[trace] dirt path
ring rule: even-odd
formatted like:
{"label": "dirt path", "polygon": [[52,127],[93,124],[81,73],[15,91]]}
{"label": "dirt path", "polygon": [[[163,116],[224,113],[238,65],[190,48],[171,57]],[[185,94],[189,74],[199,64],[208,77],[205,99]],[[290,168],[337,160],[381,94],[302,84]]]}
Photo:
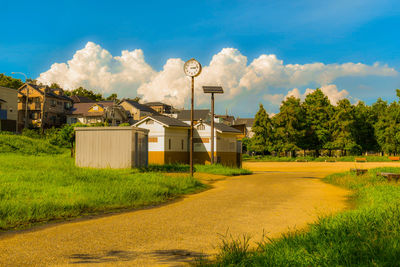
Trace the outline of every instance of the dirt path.
{"label": "dirt path", "polygon": [[0,264],[6,266],[32,266],[82,264],[119,265],[179,265],[191,260],[196,256],[213,254],[220,239],[219,235],[228,232],[236,237],[245,234],[252,236],[254,241],[259,241],[264,230],[269,236],[275,236],[290,229],[301,228],[312,222],[320,215],[338,211],[346,207],[346,199],[347,191],[321,182],[319,178],[330,172],[336,172],[354,166],[346,165],[334,165],[330,163],[302,163],[297,165],[282,163],[248,163],[248,167],[260,172],[253,175],[230,178],[214,183],[214,188],[200,194],[188,196],[181,201],[156,208],[131,212],[95,219],[55,225],[43,229],[12,235],[7,235],[0,238]]}

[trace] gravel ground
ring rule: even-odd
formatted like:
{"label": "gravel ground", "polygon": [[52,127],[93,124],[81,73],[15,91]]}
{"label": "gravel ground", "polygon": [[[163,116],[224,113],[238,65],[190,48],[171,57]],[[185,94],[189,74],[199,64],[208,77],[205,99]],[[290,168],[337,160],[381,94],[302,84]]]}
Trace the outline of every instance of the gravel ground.
{"label": "gravel ground", "polygon": [[[319,180],[327,174],[353,168],[355,163],[280,163],[272,162],[264,163],[245,163],[245,167],[256,171],[255,175],[231,177],[213,182],[213,189],[197,194],[188,196],[179,201],[158,207],[92,219],[50,225],[25,232],[3,234],[0,238],[0,266],[31,266],[96,265],[100,266],[109,265],[131,266],[142,265],[181,265],[193,260],[196,256],[206,256],[215,254],[222,235],[242,236],[246,234],[252,237],[253,244],[261,239],[263,232],[270,237],[275,237],[286,231],[305,227],[319,216],[332,213],[346,208],[348,191],[324,183]],[[363,163],[362,167],[374,167],[388,165],[383,163]]]}

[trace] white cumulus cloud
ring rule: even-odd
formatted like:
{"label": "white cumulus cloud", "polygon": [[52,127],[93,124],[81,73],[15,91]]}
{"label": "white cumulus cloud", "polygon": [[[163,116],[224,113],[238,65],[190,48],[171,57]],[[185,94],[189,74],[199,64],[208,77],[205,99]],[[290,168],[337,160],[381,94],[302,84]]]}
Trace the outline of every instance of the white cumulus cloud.
{"label": "white cumulus cloud", "polygon": [[[224,101],[229,101],[244,94],[264,95],[265,100],[275,102],[284,99],[284,93],[270,94],[270,88],[280,88],[281,92],[296,88],[287,93],[301,97],[298,87],[310,86],[310,84],[317,84],[328,95],[332,102],[347,96],[348,92],[344,90],[338,91],[337,87],[331,83],[340,77],[353,76],[397,76],[396,70],[385,65],[378,64],[368,65],[360,63],[328,64],[320,63],[302,64],[286,64],[275,55],[263,54],[249,63],[247,57],[234,48],[225,48],[211,58],[208,64],[203,64],[202,74],[196,78],[196,103],[203,103],[210,98],[202,93],[201,85],[219,85],[224,87]],[[80,86],[106,94],[117,93],[119,97],[133,97],[137,95],[142,96],[144,101],[161,101],[181,107],[185,104],[190,94],[190,79],[184,75],[183,68],[184,60],[177,58],[168,59],[161,71],[156,71],[146,62],[142,50],[122,51],[121,56],[114,56],[97,44],[88,42],[84,48],[75,52],[73,58],[65,63],[54,63],[49,70],[40,74],[38,81],[44,84],[59,83],[64,89],[74,89]]]}

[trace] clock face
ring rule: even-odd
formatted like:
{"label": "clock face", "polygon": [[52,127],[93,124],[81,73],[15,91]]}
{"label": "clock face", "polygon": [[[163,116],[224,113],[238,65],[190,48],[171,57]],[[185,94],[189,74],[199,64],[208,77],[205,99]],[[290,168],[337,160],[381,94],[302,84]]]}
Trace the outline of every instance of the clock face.
{"label": "clock face", "polygon": [[201,70],[202,68],[200,63],[194,59],[191,59],[186,62],[185,61],[184,67],[184,71],[187,76],[195,77],[199,75],[201,72]]}

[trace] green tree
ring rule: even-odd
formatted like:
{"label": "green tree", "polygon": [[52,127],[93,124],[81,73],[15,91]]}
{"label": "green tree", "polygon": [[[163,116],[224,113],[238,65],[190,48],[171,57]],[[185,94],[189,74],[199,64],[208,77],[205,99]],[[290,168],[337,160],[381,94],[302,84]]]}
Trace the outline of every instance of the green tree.
{"label": "green tree", "polygon": [[380,147],[385,153],[390,154],[400,154],[400,102],[393,102],[387,107],[385,111],[378,116],[378,120],[374,127],[377,141]]}
{"label": "green tree", "polygon": [[375,134],[374,124],[377,122],[373,115],[371,106],[364,105],[366,104],[360,100],[355,107],[354,113],[355,119],[353,126],[354,126],[354,133],[356,142],[361,148],[363,152],[370,151],[379,151],[379,146],[376,139]]}
{"label": "green tree", "polygon": [[272,120],[273,122],[275,132],[274,139],[274,146],[275,150],[282,152],[290,152],[291,156],[295,156],[295,151],[300,150],[299,144],[304,136],[304,113],[299,99],[292,96],[283,101],[280,107],[280,112],[274,116]]}
{"label": "green tree", "polygon": [[88,98],[93,100],[94,101],[100,101],[104,100],[104,97],[99,93],[94,93],[93,91],[86,89],[82,87],[80,87],[70,91],[65,91],[66,95],[71,96],[75,95],[78,96],[83,96],[88,97]]}
{"label": "green tree", "polygon": [[20,79],[16,79],[9,76],[3,75],[5,74],[0,74],[0,86],[14,89],[18,89],[19,88],[24,84]]}
{"label": "green tree", "polygon": [[115,102],[119,102],[118,97],[117,99],[117,95],[118,94],[114,93],[112,94],[105,99],[108,101],[110,101],[111,100]]}
{"label": "green tree", "polygon": [[305,132],[303,140],[300,143],[303,149],[315,150],[315,156],[319,156],[321,148],[322,150],[325,146],[330,140],[331,142],[330,120],[333,113],[333,107],[330,102],[328,98],[321,90],[317,88],[313,93],[307,95],[302,105],[305,113]]}
{"label": "green tree", "polygon": [[338,102],[336,107],[334,107],[334,113],[330,122],[332,126],[332,141],[326,143],[325,148],[333,149],[337,149],[341,150],[341,155],[347,155],[347,151],[353,154],[359,154],[361,151],[361,146],[357,144],[354,125],[355,125],[355,108],[348,99],[343,99]]}
{"label": "green tree", "polygon": [[273,147],[273,129],[271,120],[268,115],[268,114],[261,103],[259,110],[255,116],[255,119],[252,128],[253,133],[254,131],[254,136],[252,137],[251,144],[251,148],[256,152],[264,154],[269,151],[272,151]]}

